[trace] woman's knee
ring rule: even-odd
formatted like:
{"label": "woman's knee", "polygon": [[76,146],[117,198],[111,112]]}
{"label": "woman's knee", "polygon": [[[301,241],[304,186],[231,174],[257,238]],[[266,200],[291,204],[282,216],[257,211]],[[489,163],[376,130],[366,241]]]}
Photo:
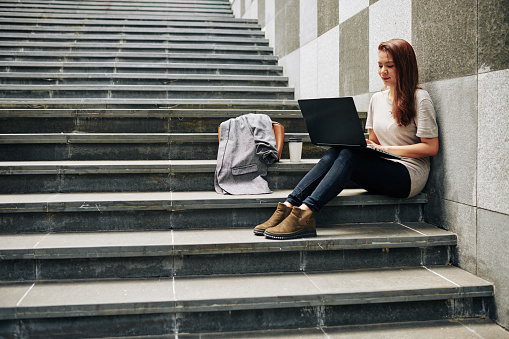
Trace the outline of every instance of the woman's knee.
{"label": "woman's knee", "polygon": [[333,147],[331,147],[325,152],[320,161],[320,162],[325,163],[329,163],[331,164],[336,160],[340,153],[340,150],[337,149]]}
{"label": "woman's knee", "polygon": [[339,159],[342,161],[351,161],[354,159],[355,155],[355,151],[352,151],[354,150],[347,148],[343,148],[345,149],[341,149],[337,157],[337,159]]}

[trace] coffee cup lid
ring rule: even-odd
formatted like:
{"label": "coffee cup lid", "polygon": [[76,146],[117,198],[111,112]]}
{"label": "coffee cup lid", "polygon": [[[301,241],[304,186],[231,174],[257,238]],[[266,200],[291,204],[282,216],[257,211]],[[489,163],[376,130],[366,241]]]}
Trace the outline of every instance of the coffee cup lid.
{"label": "coffee cup lid", "polygon": [[302,142],[302,138],[293,137],[291,138],[290,139],[289,137],[288,142]]}

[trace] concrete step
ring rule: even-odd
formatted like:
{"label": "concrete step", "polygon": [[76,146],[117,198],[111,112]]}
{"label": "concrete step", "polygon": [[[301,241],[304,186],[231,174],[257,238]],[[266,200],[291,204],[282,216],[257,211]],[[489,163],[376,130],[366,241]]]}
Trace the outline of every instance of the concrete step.
{"label": "concrete step", "polygon": [[[196,53],[221,54],[272,55],[274,49],[268,46],[240,45],[232,44],[228,45],[204,43],[200,44],[190,43],[170,43],[164,42],[160,43],[138,42],[126,42],[122,41],[112,42],[78,42],[26,41],[18,41],[0,41],[0,50],[17,52],[21,51],[25,53],[34,51],[37,52],[46,51],[52,53],[66,51],[69,53],[74,51],[87,52],[148,52],[152,53],[157,52],[163,52],[167,54],[169,58],[173,58],[173,53]],[[145,55],[141,55],[140,57],[141,61]]]}
{"label": "concrete step", "polygon": [[2,7],[33,8],[77,9],[120,10],[146,9],[148,10],[152,9],[156,11],[164,9],[176,9],[180,8],[201,9],[230,9],[229,3],[224,1],[220,2],[192,2],[188,1],[168,2],[156,2],[152,3],[142,2],[138,4],[133,2],[111,1],[106,2],[88,1],[81,1],[77,3],[72,1],[54,1],[50,2],[38,0],[34,0],[12,1],[4,0]]}
{"label": "concrete step", "polygon": [[109,62],[49,61],[0,61],[0,65],[2,72],[6,73],[25,72],[45,72],[68,73],[104,73],[145,73],[168,74],[201,74],[257,76],[265,75],[268,76],[277,76],[282,75],[282,67],[275,65],[258,65],[207,63],[209,62],[197,63],[179,63],[157,62],[138,63],[132,62]]}
{"label": "concrete step", "polygon": [[215,26],[211,28],[207,27],[190,28],[170,27],[153,28],[153,27],[146,28],[134,27],[110,27],[106,26],[78,27],[59,26],[55,25],[47,26],[39,26],[33,30],[31,26],[21,25],[14,25],[0,25],[0,29],[5,32],[19,33],[26,32],[42,33],[55,32],[61,33],[68,32],[75,32],[79,34],[94,34],[99,33],[106,34],[130,33],[145,34],[150,31],[153,34],[169,34],[182,36],[199,37],[205,39],[210,36],[228,37],[235,38],[265,38],[264,32],[259,29],[245,29],[227,26],[223,28]]}
{"label": "concrete step", "polygon": [[[198,28],[234,28],[238,30],[248,29],[249,30],[260,30],[261,28],[256,19],[243,19],[226,16],[212,16],[208,17],[202,16],[186,15],[182,13],[178,15],[169,15],[164,18],[158,18],[134,16],[112,16],[105,12],[94,15],[85,15],[69,14],[47,13],[40,15],[36,13],[25,13],[0,11],[0,24],[8,25],[3,28],[9,30],[8,26],[16,27],[16,30],[27,31],[29,26],[34,33],[62,29],[66,31],[78,31],[83,29],[85,34],[95,27],[105,28],[111,32],[123,32],[122,27],[128,31],[134,28],[137,28],[143,31],[152,32],[148,27],[159,33],[158,29],[166,29],[175,27]],[[103,33],[106,31],[101,31],[97,30],[97,32]]]}
{"label": "concrete step", "polygon": [[235,53],[188,53],[184,52],[180,53],[152,52],[127,52],[121,51],[109,52],[63,51],[6,51],[0,50],[0,61],[35,61],[68,62],[136,62],[140,64],[161,62],[164,63],[202,63],[213,64],[217,63],[234,64],[273,65],[277,65],[277,57],[270,55],[252,55]]}
{"label": "concrete step", "polygon": [[[329,326],[425,320],[442,320],[461,317],[477,317],[486,315],[485,304],[493,294],[493,286],[489,283],[455,267],[447,266],[424,266],[412,268],[353,270],[326,272],[305,272],[276,274],[163,278],[155,279],[85,282],[26,283],[0,286],[0,295],[3,301],[0,316],[5,321],[3,327],[15,332],[35,330],[30,336],[64,333],[69,337],[85,331],[90,336],[111,336],[155,334],[196,333],[220,331],[241,331],[275,329],[310,328],[318,326]],[[137,334],[127,324],[136,324]]]}
{"label": "concrete step", "polygon": [[145,2],[136,3],[134,2],[112,1],[105,2],[91,1],[81,1],[78,3],[71,1],[51,1],[53,2],[31,0],[29,1],[8,1],[4,0],[0,7],[15,7],[19,8],[23,7],[32,8],[44,8],[67,9],[85,9],[108,10],[149,10],[158,11],[168,9],[208,9],[212,10],[217,9],[229,10],[230,6],[228,2],[188,2],[184,1],[176,2],[155,2],[151,3]]}
{"label": "concrete step", "polygon": [[299,106],[296,100],[264,99],[150,99],[144,98],[140,99],[124,98],[82,98],[78,99],[68,98],[56,98],[49,99],[45,98],[35,99],[0,99],[0,108],[17,109],[132,109],[169,109],[178,107],[184,109],[218,109],[222,108],[227,109],[295,109]]}
{"label": "concrete step", "polygon": [[[217,158],[218,137],[216,133],[74,133],[0,134],[0,161],[66,161],[75,160],[79,161],[88,160],[211,160]],[[324,149],[311,144],[307,133],[290,133],[285,133],[285,141],[292,137],[303,137],[303,158],[319,158],[323,157]],[[289,158],[288,146],[285,142],[282,158]]]}
{"label": "concrete step", "polygon": [[4,0],[0,5],[0,7],[21,9],[28,8],[40,8],[86,10],[109,11],[131,11],[135,10],[144,11],[156,11],[191,10],[217,12],[231,12],[230,4],[227,2],[219,2],[199,3],[182,1],[178,2],[156,2],[151,4],[146,2],[141,4],[112,1],[106,3],[89,1],[80,2],[64,1],[52,1],[48,3],[47,1],[26,0],[22,1],[10,1]]}
{"label": "concrete step", "polygon": [[[312,328],[269,330],[209,333],[194,334],[184,333],[179,333],[177,338],[186,339],[205,338],[209,339],[226,338],[249,338],[270,339],[277,338],[284,339],[301,338],[324,339],[362,339],[366,338],[379,339],[395,338],[404,339],[421,338],[432,339],[455,338],[468,338],[489,339],[493,338],[504,339],[509,339],[509,332],[487,318],[462,318],[460,319],[452,319],[374,324],[342,326],[320,326]],[[131,337],[123,337],[121,338],[142,339],[154,339],[159,337],[155,336]]]}
{"label": "concrete step", "polygon": [[[216,133],[221,122],[249,113],[264,114],[283,125],[286,133],[303,133],[307,131],[300,110],[290,109],[285,110],[255,109],[230,109],[226,108],[214,109],[174,109],[0,109],[0,134],[55,133],[70,133],[74,132],[97,133]],[[365,119],[366,113],[359,113],[360,118]]]}
{"label": "concrete step", "polygon": [[[278,203],[284,201],[291,190],[279,190],[267,195],[223,195],[210,191],[178,192],[135,192],[113,193],[73,193],[0,195],[0,210],[1,234],[64,232],[132,231],[183,229],[252,228],[270,217]],[[375,194],[370,194],[360,189],[346,189],[321,210],[317,217],[318,225],[330,225],[340,223],[416,222],[423,221],[423,207],[427,199],[425,193],[406,199],[397,199]]]}
{"label": "concrete step", "polygon": [[[129,160],[127,161],[84,161],[56,162],[0,162],[0,194],[101,192],[105,192],[196,191],[214,191],[213,179],[216,166],[216,160],[199,160],[141,161]],[[266,180],[272,190],[293,189],[303,176],[319,161],[315,159],[306,159],[299,163],[295,163],[285,160],[269,165]]]}
{"label": "concrete step", "polygon": [[229,38],[256,38],[261,39],[266,37],[258,24],[247,23],[243,22],[214,22],[214,18],[204,18],[200,21],[193,21],[192,17],[187,20],[176,21],[144,20],[135,17],[117,21],[110,21],[82,18],[79,20],[68,20],[62,19],[57,20],[37,19],[28,20],[22,19],[13,19],[5,15],[0,10],[0,28],[3,32],[7,32],[15,34],[32,34],[36,37],[41,34],[60,33],[72,33],[81,35],[85,38],[89,35],[99,34],[104,35],[118,36],[124,34],[128,34],[173,35],[195,37],[217,36],[219,38],[231,37]]}
{"label": "concrete step", "polygon": [[205,36],[196,34],[192,36],[186,35],[177,35],[160,32],[154,32],[147,27],[146,32],[137,31],[127,35],[123,29],[118,32],[112,32],[108,29],[108,34],[97,34],[78,31],[74,33],[34,33],[36,32],[26,33],[0,32],[0,39],[3,44],[9,46],[14,42],[18,44],[23,43],[28,44],[27,41],[35,42],[39,43],[43,42],[62,43],[68,42],[77,43],[107,42],[114,43],[139,43],[156,42],[159,44],[163,43],[170,44],[216,44],[220,45],[251,46],[268,46],[268,39],[263,38],[259,38],[224,36]]}
{"label": "concrete step", "polygon": [[[451,246],[456,246],[456,235],[428,224],[418,222],[410,223],[343,224],[318,228],[318,238],[295,239],[290,241],[277,241],[254,235],[252,229],[180,230],[141,232],[58,233],[13,235],[0,235],[0,260],[1,283],[20,281],[43,281],[148,278],[184,276],[292,272],[311,272],[356,269],[444,265],[451,261]],[[80,267],[69,271],[68,267]]]}
{"label": "concrete step", "polygon": [[139,6],[126,7],[124,6],[119,7],[107,6],[97,6],[89,7],[76,5],[62,6],[54,6],[51,4],[27,4],[16,2],[10,3],[0,3],[0,11],[10,12],[33,13],[41,14],[50,13],[88,15],[100,14],[106,12],[109,16],[118,15],[123,17],[132,15],[139,16],[149,16],[153,18],[164,18],[168,15],[173,15],[184,14],[188,15],[221,16],[226,15],[233,16],[231,8],[224,8],[174,7],[154,7],[150,8]]}
{"label": "concrete step", "polygon": [[173,86],[201,86],[205,85],[216,86],[235,86],[244,87],[248,86],[277,87],[282,87],[288,85],[288,78],[281,76],[231,75],[195,74],[167,74],[145,73],[59,73],[9,72],[11,73],[0,72],[0,84],[5,85],[68,85],[114,85],[143,85],[154,86],[158,85]]}
{"label": "concrete step", "polygon": [[118,98],[169,99],[238,99],[242,98],[249,99],[269,99],[294,100],[294,89],[286,87],[258,86],[216,86],[190,85],[186,86],[158,85],[89,85],[77,84],[69,85],[65,84],[49,85],[26,85],[8,84],[6,85],[0,85],[0,90],[4,99],[18,99],[25,98],[42,99],[73,98],[74,100],[100,98],[114,99]]}

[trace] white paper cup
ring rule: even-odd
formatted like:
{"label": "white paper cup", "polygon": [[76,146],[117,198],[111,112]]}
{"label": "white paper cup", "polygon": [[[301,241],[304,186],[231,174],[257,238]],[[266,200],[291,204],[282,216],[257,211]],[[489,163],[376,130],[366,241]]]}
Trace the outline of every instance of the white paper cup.
{"label": "white paper cup", "polygon": [[301,160],[302,150],[302,146],[303,144],[302,139],[298,138],[290,138],[288,142],[289,146],[290,160],[292,162],[300,162]]}

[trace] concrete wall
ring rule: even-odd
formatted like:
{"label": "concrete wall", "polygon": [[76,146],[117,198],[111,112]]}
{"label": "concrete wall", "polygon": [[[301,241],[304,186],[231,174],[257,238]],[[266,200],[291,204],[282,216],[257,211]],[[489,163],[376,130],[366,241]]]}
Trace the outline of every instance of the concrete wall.
{"label": "concrete wall", "polygon": [[432,173],[426,189],[430,200],[425,214],[427,221],[457,233],[459,241],[455,258],[455,264],[495,284],[495,302],[490,307],[491,317],[509,329],[509,74],[509,0],[231,0],[236,17],[257,18],[262,26],[289,78],[298,98],[341,96],[354,96],[359,110],[366,110],[371,95],[383,86],[377,74],[377,46],[382,41],[397,37],[406,39],[413,45],[417,53],[423,87],[431,94],[437,111],[440,130],[440,154],[432,160]]}

